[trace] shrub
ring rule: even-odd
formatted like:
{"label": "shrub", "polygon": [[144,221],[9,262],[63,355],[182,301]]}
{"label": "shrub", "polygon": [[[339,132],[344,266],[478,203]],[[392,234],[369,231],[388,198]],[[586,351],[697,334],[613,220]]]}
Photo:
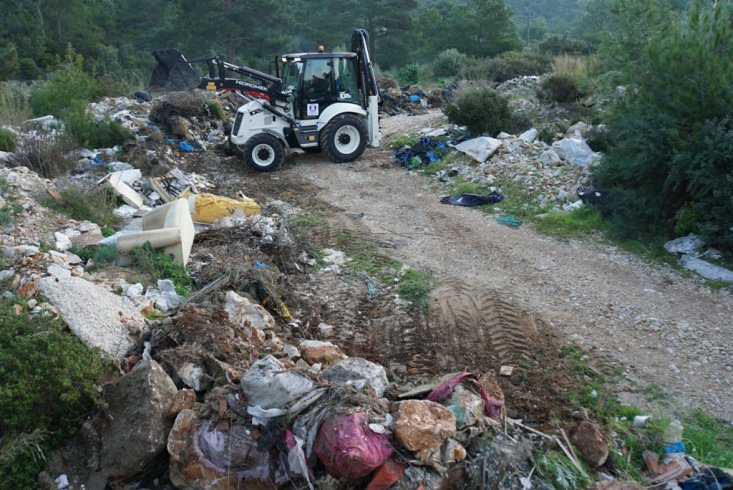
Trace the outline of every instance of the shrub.
{"label": "shrub", "polygon": [[15,133],[5,128],[0,128],[0,151],[9,152],[14,152],[17,147],[17,141]]}
{"label": "shrub", "polygon": [[27,167],[43,177],[52,178],[68,173],[75,165],[75,161],[67,155],[71,148],[67,142],[57,139],[50,135],[46,134],[40,134],[32,138],[25,141],[21,148],[16,151],[10,163],[13,166],[23,166]]}
{"label": "shrub", "polygon": [[538,92],[538,96],[543,99],[559,102],[572,102],[583,96],[577,85],[576,80],[572,76],[559,74],[554,74],[545,78],[541,84],[541,88]]}
{"label": "shrub", "polygon": [[400,83],[410,85],[417,84],[419,81],[420,67],[416,64],[409,64],[400,68],[397,73],[397,78]]}
{"label": "shrub", "polygon": [[569,54],[574,55],[591,54],[595,49],[585,41],[571,38],[567,36],[559,36],[555,35],[548,38],[539,44],[539,48],[540,52],[552,55]]}
{"label": "shrub", "polygon": [[70,184],[60,190],[60,193],[64,201],[63,204],[59,204],[54,201],[53,206],[74,219],[91,221],[101,226],[109,226],[121,223],[123,219],[112,213],[118,204],[117,197],[112,189],[106,186],[98,187],[91,190],[77,184]]}
{"label": "shrub", "polygon": [[[489,60],[485,65],[485,73],[481,75],[500,83],[521,76],[540,75],[550,70],[550,58],[541,54],[513,51],[501,54]],[[476,65],[480,67],[481,63]],[[470,67],[467,72],[471,70]]]}
{"label": "shrub", "polygon": [[469,58],[466,54],[462,53],[455,48],[451,48],[440,52],[432,63],[434,73],[438,76],[458,76],[464,67],[469,64]]}
{"label": "shrub", "polygon": [[0,124],[13,125],[17,125],[30,118],[31,112],[28,99],[24,93],[10,83],[4,82],[0,84]]}
{"label": "shrub", "polygon": [[62,117],[66,109],[72,101],[90,101],[95,94],[97,89],[96,80],[82,69],[83,60],[81,56],[74,53],[70,47],[66,55],[65,62],[49,75],[47,79],[35,87],[31,94],[30,103],[34,113],[38,116],[51,114],[57,117]]}
{"label": "shrub", "polygon": [[65,119],[65,131],[75,145],[84,147],[95,148],[106,148],[121,144],[130,139],[134,139],[134,133],[120,124],[119,122],[106,118],[99,121],[95,121],[90,113],[86,111],[84,104],[79,101],[74,101],[71,106]]}
{"label": "shrub", "polygon": [[494,136],[503,130],[511,129],[512,122],[512,114],[508,104],[508,99],[500,95],[490,88],[483,86],[467,86],[459,89],[451,103],[447,104],[443,111],[451,123],[466,126],[471,134],[478,135],[485,133]]}
{"label": "shrub", "polygon": [[35,488],[37,474],[46,465],[42,455],[76,432],[82,417],[95,407],[97,396],[95,384],[106,367],[98,352],[89,350],[59,322],[43,315],[15,314],[12,303],[4,302],[0,304],[0,376],[3,380],[0,390],[0,410],[4,416],[0,420],[0,474],[4,475],[0,488]]}

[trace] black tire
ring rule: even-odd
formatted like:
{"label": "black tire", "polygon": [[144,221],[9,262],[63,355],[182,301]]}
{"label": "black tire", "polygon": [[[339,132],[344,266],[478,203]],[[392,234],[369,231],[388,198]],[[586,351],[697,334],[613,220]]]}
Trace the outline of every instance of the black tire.
{"label": "black tire", "polygon": [[337,163],[350,162],[354,161],[362,155],[366,146],[367,140],[367,127],[365,121],[361,118],[352,114],[343,114],[333,118],[324,128],[320,134],[320,146],[325,154],[333,161]]}
{"label": "black tire", "polygon": [[269,172],[276,170],[282,164],[284,156],[283,144],[274,136],[269,134],[263,133],[254,136],[248,140],[242,148],[244,158],[250,168],[258,171]]}

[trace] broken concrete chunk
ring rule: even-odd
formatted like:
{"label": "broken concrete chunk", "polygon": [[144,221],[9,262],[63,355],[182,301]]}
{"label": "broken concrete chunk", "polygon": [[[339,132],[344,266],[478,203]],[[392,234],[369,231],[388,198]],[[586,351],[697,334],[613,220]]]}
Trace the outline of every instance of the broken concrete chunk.
{"label": "broken concrete chunk", "polygon": [[500,140],[488,137],[480,137],[465,141],[455,146],[455,148],[471,157],[480,163],[485,162],[490,156],[494,154],[499,147],[503,144]]}
{"label": "broken concrete chunk", "polygon": [[183,364],[178,368],[176,373],[184,384],[195,391],[203,391],[207,389],[211,382],[211,378],[207,375],[205,370],[201,367],[189,362]]}
{"label": "broken concrete chunk", "polygon": [[355,384],[361,382],[371,386],[377,397],[382,397],[389,384],[387,377],[386,371],[384,367],[361,358],[352,357],[341,361],[335,364],[324,372],[324,377],[331,383],[346,383]]}
{"label": "broken concrete chunk", "polygon": [[540,156],[540,162],[545,166],[558,166],[562,165],[562,161],[560,157],[554,150],[550,149],[543,152]]}
{"label": "broken concrete chunk", "polygon": [[456,419],[452,412],[438,403],[425,400],[409,400],[395,403],[391,409],[395,418],[394,427],[396,438],[408,449],[415,452],[418,458],[425,460],[443,444],[445,440],[456,432]]}
{"label": "broken concrete chunk", "polygon": [[71,277],[71,271],[68,269],[57,264],[53,263],[48,266],[47,271],[50,275],[55,277],[62,278],[66,278]]}
{"label": "broken concrete chunk", "polygon": [[307,340],[300,343],[298,347],[304,360],[311,364],[332,364],[332,363],[347,357],[340,349],[340,348],[330,342],[326,342],[314,340]]}
{"label": "broken concrete chunk", "polygon": [[258,406],[264,409],[275,408],[283,408],[289,403],[299,398],[310,391],[314,386],[311,380],[299,374],[287,371],[284,365],[272,356],[268,356],[253,364],[242,379],[240,385],[243,392],[247,397],[248,404]]}
{"label": "broken concrete chunk", "polygon": [[107,181],[109,185],[123,200],[127,204],[137,209],[143,208],[143,197],[138,193],[123,180],[122,172],[117,172],[110,175]]}
{"label": "broken concrete chunk", "polygon": [[40,279],[40,290],[58,310],[73,333],[86,345],[91,348],[98,348],[114,358],[122,358],[133,344],[134,340],[143,329],[144,319],[133,304],[126,298],[118,296],[95,284],[77,277],[68,277],[62,278],[49,276]]}
{"label": "broken concrete chunk", "polygon": [[152,360],[138,363],[131,372],[104,388],[104,398],[107,408],[106,420],[110,423],[101,433],[102,441],[100,466],[118,486],[129,482],[160,454],[166,447],[167,436],[173,424],[167,416],[169,407],[177,392],[175,385],[159,364]]}
{"label": "broken concrete chunk", "polygon": [[252,326],[260,330],[271,329],[275,327],[276,323],[271,314],[260,305],[254,304],[247,299],[239,295],[233,291],[227,291],[225,310],[229,316],[229,320],[236,325],[244,327],[247,326]]}

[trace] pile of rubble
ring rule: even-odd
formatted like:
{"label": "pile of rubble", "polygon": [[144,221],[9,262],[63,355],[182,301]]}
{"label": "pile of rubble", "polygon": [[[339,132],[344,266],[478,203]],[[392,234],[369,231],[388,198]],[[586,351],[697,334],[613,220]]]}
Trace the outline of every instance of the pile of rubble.
{"label": "pile of rubble", "polygon": [[[440,160],[429,152],[430,147],[451,147],[469,157],[461,159],[453,159],[450,168],[438,171],[435,176],[441,180],[460,176],[466,181],[475,183],[491,191],[502,192],[501,184],[511,184],[520,187],[534,202],[534,206],[544,211],[574,209],[583,203],[577,189],[589,186],[592,169],[600,162],[601,154],[593,151],[584,140],[590,128],[581,121],[572,126],[550,146],[538,139],[538,130],[531,129],[517,136],[501,132],[496,138],[484,137],[469,139],[461,129],[450,125],[440,128],[426,128],[421,131],[422,138],[410,154],[428,155],[409,168],[415,168],[427,163]],[[404,149],[396,149],[397,156],[404,155]]]}
{"label": "pile of rubble", "polygon": [[[581,475],[606,464],[611,448],[602,430],[581,413],[557,435],[546,434],[530,424],[508,416],[504,394],[494,372],[453,372],[437,379],[398,375],[365,358],[348,356],[337,344],[317,339],[311,332],[339,330],[340,325],[317,324],[306,330],[307,319],[293,317],[280,291],[290,275],[296,282],[315,258],[298,247],[289,230],[287,217],[295,211],[276,201],[263,208],[243,195],[228,197],[207,193],[212,184],[197,174],[179,170],[195,160],[217,165],[227,125],[213,117],[205,99],[195,94],[177,94],[152,102],[120,98],[106,99],[91,106],[98,117],[113,116],[136,134],[136,140],[120,148],[75,151],[77,166],[68,179],[90,186],[110,186],[125,203],[116,210],[126,224],[106,239],[98,225],[52,214],[37,201],[49,193],[55,199],[64,180],[49,181],[22,167],[0,169],[7,186],[2,197],[13,197],[19,209],[13,224],[6,227],[0,237],[6,259],[2,297],[12,301],[20,297],[32,314],[59,317],[86,346],[99,349],[119,367],[117,378],[101,387],[102,409],[85,422],[79,434],[50,456],[47,470],[39,476],[41,488],[353,488],[433,489],[455,487],[550,488],[532,459],[535,451],[560,450]],[[579,124],[551,147],[536,141],[537,132],[464,141],[454,145],[479,163],[455,165],[452,171],[489,186],[502,177],[543,191],[545,208],[572,201],[574,187],[587,182],[587,169],[598,159],[583,143],[584,125]],[[170,280],[145,285],[125,275],[123,266],[101,271],[69,250],[74,245],[85,247],[115,242],[121,251],[149,242],[187,265],[197,289],[191,296],[181,297]],[[322,274],[337,274],[344,255],[335,250]],[[224,96],[216,98],[225,111],[234,111],[235,103]],[[124,150],[128,162],[116,160]]]}

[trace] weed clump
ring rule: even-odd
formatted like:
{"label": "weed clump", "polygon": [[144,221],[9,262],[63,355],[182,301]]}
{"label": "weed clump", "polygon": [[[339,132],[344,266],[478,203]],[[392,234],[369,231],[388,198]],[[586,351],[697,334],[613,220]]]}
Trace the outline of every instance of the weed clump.
{"label": "weed clump", "polygon": [[68,173],[75,165],[75,161],[67,156],[68,152],[72,149],[71,145],[64,141],[47,134],[40,134],[35,137],[25,142],[19,150],[14,154],[10,164],[15,167],[20,166],[25,166],[39,175],[46,178],[53,178]]}
{"label": "weed clump", "polygon": [[174,260],[172,256],[166,254],[162,251],[153,249],[151,243],[147,242],[143,246],[133,248],[130,252],[133,258],[135,266],[144,272],[149,273],[155,280],[164,279],[168,279],[173,282],[177,293],[182,296],[187,296],[191,294],[192,288],[192,281],[186,272],[185,267]]}
{"label": "weed clump", "polygon": [[468,86],[459,90],[451,103],[447,104],[444,111],[450,122],[467,127],[468,131],[475,136],[485,133],[494,136],[505,130],[511,130],[512,122],[512,115],[507,98],[502,96],[495,91],[485,86]]}
{"label": "weed clump", "polygon": [[117,198],[112,189],[105,186],[90,190],[82,186],[73,184],[61,189],[60,193],[63,199],[63,204],[53,203],[53,206],[74,219],[90,221],[102,226],[108,226],[120,224],[123,219],[113,213],[114,209],[118,206]]}
{"label": "weed clump", "polygon": [[0,151],[9,152],[14,152],[17,147],[17,140],[15,134],[11,131],[4,128],[0,128]]}

